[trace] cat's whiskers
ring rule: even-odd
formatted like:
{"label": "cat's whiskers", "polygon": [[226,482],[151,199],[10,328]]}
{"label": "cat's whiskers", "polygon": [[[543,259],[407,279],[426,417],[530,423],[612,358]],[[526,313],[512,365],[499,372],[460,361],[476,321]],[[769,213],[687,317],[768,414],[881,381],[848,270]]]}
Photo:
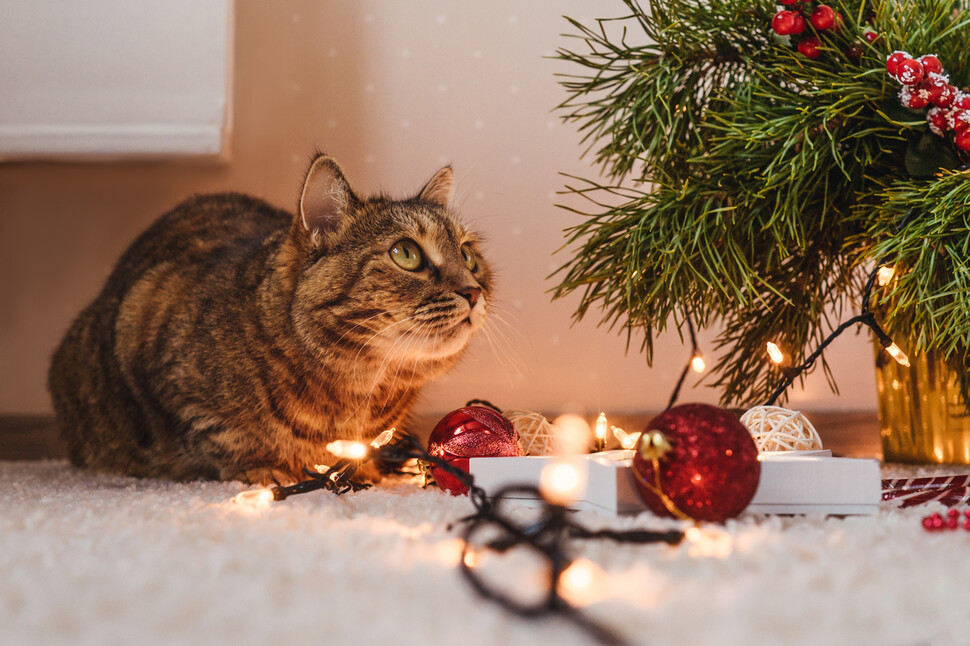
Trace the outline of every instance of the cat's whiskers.
{"label": "cat's whiskers", "polygon": [[[384,331],[403,323],[412,322],[412,325],[394,341],[385,353],[379,366],[375,372],[373,380],[367,394],[359,401],[355,409],[348,415],[347,420],[352,419],[362,407],[369,402],[378,384],[382,379],[385,374],[385,367],[392,358],[395,348],[403,341],[408,342],[414,339],[407,333],[423,324],[414,315],[387,327]],[[357,366],[360,350],[354,364],[354,370],[355,380],[358,373]]]}
{"label": "cat's whiskers", "polygon": [[[359,322],[346,330],[338,337],[337,342],[338,343],[344,339],[349,334],[359,327],[364,327],[364,324],[376,318],[387,315],[392,316],[408,309],[408,306],[403,306],[393,310],[383,310],[375,314],[363,319]],[[372,335],[368,341],[372,340],[384,330],[378,330]],[[365,342],[365,347],[368,342]]]}
{"label": "cat's whiskers", "polygon": [[493,302],[493,307],[485,324],[482,329],[485,337],[495,357],[503,367],[518,374],[522,374],[522,360],[512,349],[515,345],[505,334],[505,330],[499,328],[499,324],[515,334],[524,342],[525,338],[518,327],[504,319],[505,312]]}

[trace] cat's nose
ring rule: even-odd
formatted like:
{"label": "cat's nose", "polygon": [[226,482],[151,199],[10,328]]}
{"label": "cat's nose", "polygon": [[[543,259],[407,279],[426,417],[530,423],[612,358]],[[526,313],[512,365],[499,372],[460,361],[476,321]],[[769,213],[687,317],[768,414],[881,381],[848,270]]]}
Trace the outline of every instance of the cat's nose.
{"label": "cat's nose", "polygon": [[482,291],[479,287],[464,287],[456,291],[458,294],[467,300],[470,306],[474,307]]}

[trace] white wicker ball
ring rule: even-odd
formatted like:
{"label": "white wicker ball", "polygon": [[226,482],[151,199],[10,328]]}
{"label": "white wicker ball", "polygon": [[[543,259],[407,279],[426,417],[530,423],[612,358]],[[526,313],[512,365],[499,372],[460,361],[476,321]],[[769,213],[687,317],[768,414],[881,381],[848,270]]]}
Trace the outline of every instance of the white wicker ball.
{"label": "white wicker ball", "polygon": [[741,416],[740,421],[749,431],[760,452],[779,451],[817,450],[822,448],[821,438],[811,422],[800,412],[774,406],[760,406],[749,409]]}
{"label": "white wicker ball", "polygon": [[511,421],[519,436],[519,443],[525,455],[550,455],[554,453],[554,427],[544,416],[537,412],[522,410],[510,410],[503,414]]}

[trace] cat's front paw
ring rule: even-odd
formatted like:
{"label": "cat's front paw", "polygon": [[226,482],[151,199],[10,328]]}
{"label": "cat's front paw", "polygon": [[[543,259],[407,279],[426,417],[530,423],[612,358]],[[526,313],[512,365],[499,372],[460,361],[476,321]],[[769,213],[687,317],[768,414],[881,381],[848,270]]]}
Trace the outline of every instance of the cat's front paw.
{"label": "cat's front paw", "polygon": [[293,475],[287,471],[269,467],[258,467],[235,472],[227,475],[223,474],[223,480],[235,480],[250,484],[254,484],[267,486],[278,485],[290,485],[297,481]]}

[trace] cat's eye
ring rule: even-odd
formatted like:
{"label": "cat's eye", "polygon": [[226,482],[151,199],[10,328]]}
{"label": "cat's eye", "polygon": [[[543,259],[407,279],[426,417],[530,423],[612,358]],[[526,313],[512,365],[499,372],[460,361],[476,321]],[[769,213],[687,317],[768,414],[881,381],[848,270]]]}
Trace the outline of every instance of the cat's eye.
{"label": "cat's eye", "polygon": [[473,251],[468,243],[466,243],[461,245],[460,249],[464,261],[469,270],[473,272],[477,269],[477,260]]}
{"label": "cat's eye", "polygon": [[395,243],[389,251],[390,258],[400,267],[408,271],[416,271],[423,267],[424,261],[422,253],[419,246],[413,240],[407,239],[402,239]]}

